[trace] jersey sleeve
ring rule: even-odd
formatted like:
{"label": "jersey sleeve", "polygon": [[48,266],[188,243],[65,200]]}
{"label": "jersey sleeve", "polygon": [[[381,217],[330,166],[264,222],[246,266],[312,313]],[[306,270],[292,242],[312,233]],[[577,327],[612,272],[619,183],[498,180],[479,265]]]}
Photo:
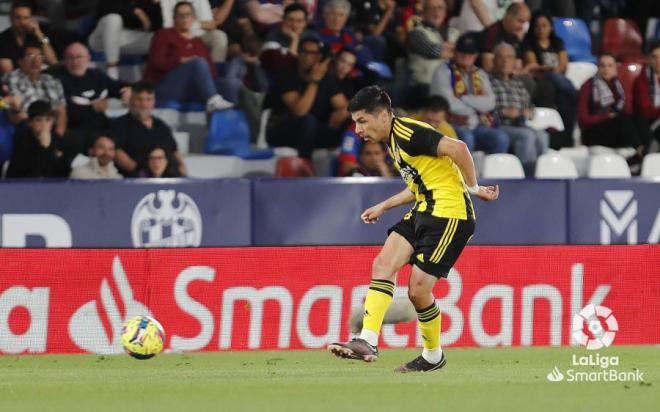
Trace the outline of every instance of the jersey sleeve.
{"label": "jersey sleeve", "polygon": [[413,156],[424,155],[437,156],[437,148],[439,143],[443,136],[435,130],[430,128],[420,128],[412,134],[409,141],[404,150]]}

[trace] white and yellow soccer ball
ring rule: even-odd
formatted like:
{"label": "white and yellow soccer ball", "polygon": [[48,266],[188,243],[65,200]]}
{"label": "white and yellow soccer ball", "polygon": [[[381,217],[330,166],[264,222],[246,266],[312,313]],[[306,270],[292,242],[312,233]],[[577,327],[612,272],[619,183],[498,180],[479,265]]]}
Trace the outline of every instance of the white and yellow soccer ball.
{"label": "white and yellow soccer ball", "polygon": [[161,324],[155,318],[140,315],[130,319],[123,325],[121,337],[122,344],[126,353],[134,358],[142,360],[150,358],[162,352],[165,339],[165,333]]}

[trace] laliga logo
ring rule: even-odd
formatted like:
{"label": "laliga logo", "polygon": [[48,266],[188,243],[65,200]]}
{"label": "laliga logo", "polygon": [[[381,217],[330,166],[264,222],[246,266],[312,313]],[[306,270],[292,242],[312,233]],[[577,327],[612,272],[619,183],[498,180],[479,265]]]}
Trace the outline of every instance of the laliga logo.
{"label": "laliga logo", "polygon": [[[618,323],[610,308],[602,306],[596,306],[591,304],[584,307],[578,314],[574,315],[572,323],[573,339],[590,350],[596,350],[605,347],[609,347],[612,343],[618,330]],[[584,331],[585,324],[592,336],[587,335]],[[604,326],[600,318],[604,319]]]}
{"label": "laliga logo", "polygon": [[134,299],[131,286],[127,278],[119,257],[114,257],[113,262],[113,278],[117,288],[124,307],[124,316],[121,316],[119,308],[112,294],[108,280],[104,278],[101,283],[100,294],[100,302],[111,325],[111,336],[108,335],[103,325],[99,311],[97,301],[90,301],[78,308],[71,318],[68,326],[70,338],[80,348],[89,352],[110,354],[122,352],[121,339],[121,330],[125,321],[137,315],[143,315],[152,316],[148,308],[142,303]]}
{"label": "laliga logo", "polygon": [[132,242],[135,247],[183,247],[200,246],[202,235],[202,224],[201,215],[197,206],[190,196],[184,193],[175,194],[175,190],[160,190],[155,193],[147,194],[136,206],[132,217],[131,228]]}

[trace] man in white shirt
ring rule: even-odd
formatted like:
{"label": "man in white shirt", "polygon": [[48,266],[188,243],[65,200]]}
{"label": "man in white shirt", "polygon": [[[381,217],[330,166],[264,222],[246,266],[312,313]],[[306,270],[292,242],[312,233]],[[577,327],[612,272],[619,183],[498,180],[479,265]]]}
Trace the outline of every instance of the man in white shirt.
{"label": "man in white shirt", "polygon": [[110,137],[102,135],[97,137],[91,149],[92,156],[87,164],[74,168],[70,175],[70,179],[82,179],[86,180],[105,179],[121,179],[122,175],[119,173],[114,164],[115,152],[115,143]]}
{"label": "man in white shirt", "polygon": [[208,0],[191,0],[183,2],[178,0],[160,0],[163,19],[163,28],[170,28],[174,26],[174,10],[176,5],[180,3],[189,3],[194,10],[196,20],[192,28],[192,31],[195,37],[200,37],[205,44],[210,50],[211,57],[214,63],[224,62],[226,58],[228,43],[227,35],[222,31],[217,28],[223,21],[216,20],[210,4]]}

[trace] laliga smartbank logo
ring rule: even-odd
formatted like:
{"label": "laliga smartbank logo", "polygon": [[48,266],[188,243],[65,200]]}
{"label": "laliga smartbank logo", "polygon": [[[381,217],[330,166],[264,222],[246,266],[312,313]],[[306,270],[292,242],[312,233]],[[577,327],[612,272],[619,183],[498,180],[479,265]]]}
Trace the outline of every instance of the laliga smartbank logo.
{"label": "laliga smartbank logo", "polygon": [[[631,371],[621,371],[612,367],[620,366],[620,356],[609,356],[591,352],[586,355],[571,354],[571,367],[563,371],[555,365],[553,369],[546,375],[548,381],[553,382],[644,382],[643,372],[636,368]],[[611,309],[604,306],[596,306],[591,304],[584,307],[579,313],[574,315],[572,323],[572,335],[576,342],[591,351],[609,347],[613,342],[619,328],[618,323]],[[593,370],[598,366],[601,370]]]}

